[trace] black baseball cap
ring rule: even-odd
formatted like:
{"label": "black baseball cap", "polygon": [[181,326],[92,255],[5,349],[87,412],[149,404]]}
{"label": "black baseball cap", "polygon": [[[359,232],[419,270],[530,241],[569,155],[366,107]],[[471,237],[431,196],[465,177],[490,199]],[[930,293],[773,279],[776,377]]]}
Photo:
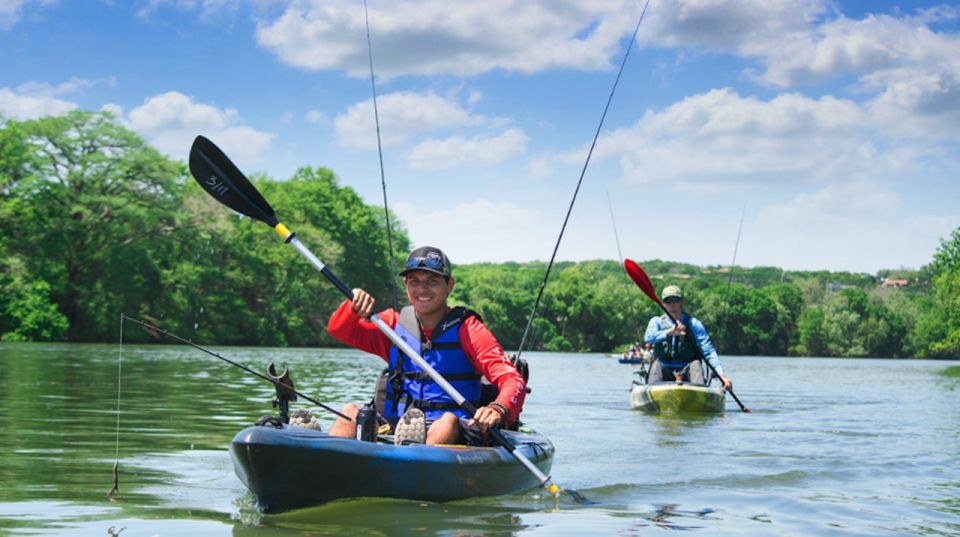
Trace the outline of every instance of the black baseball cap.
{"label": "black baseball cap", "polygon": [[408,273],[415,270],[424,270],[438,274],[446,278],[451,277],[452,266],[448,257],[438,248],[430,246],[423,246],[412,251],[409,255],[404,265],[404,269],[398,274],[403,277]]}

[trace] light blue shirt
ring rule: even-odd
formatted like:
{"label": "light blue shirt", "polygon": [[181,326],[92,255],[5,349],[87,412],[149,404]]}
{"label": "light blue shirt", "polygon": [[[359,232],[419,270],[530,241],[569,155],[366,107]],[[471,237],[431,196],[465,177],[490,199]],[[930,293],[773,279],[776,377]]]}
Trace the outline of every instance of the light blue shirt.
{"label": "light blue shirt", "polygon": [[[687,319],[686,328],[690,330],[708,363],[712,365],[718,375],[724,375],[724,371],[718,355],[703,324],[697,319],[685,313],[684,315]],[[667,332],[674,326],[669,318],[658,316],[650,319],[644,336],[645,342],[654,345],[667,340]]]}

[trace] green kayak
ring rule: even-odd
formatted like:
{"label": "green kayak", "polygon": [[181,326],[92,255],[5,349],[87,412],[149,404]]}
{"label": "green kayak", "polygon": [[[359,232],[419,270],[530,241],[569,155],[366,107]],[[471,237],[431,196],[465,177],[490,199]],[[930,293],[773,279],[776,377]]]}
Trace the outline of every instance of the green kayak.
{"label": "green kayak", "polygon": [[657,413],[723,413],[725,404],[725,393],[721,388],[697,385],[681,382],[668,382],[650,385],[634,382],[630,395],[631,409]]}

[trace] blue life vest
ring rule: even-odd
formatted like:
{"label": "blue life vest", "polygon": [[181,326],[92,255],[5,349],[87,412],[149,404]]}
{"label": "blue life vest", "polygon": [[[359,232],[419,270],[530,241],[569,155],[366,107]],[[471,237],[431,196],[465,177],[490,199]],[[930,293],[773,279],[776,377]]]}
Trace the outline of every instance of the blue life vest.
{"label": "blue life vest", "polygon": [[[680,368],[691,362],[700,358],[699,348],[693,346],[692,327],[690,323],[690,316],[684,311],[680,322],[686,326],[686,337],[669,336],[663,341],[653,346],[654,358],[660,360],[663,365],[672,368]],[[661,319],[661,327],[673,326],[673,322],[665,314]]]}
{"label": "blue life vest", "polygon": [[[434,329],[429,340],[424,341],[412,305],[402,308],[395,329],[396,333],[417,352],[467,400],[478,407],[481,391],[480,375],[462,349],[459,337],[459,329],[463,321],[472,316],[480,317],[475,312],[463,307],[452,308]],[[389,420],[397,419],[409,405],[420,408],[428,420],[438,419],[444,412],[451,412],[460,417],[470,417],[444,390],[393,344],[390,349],[388,370],[390,375],[386,385],[386,394],[382,415]]]}

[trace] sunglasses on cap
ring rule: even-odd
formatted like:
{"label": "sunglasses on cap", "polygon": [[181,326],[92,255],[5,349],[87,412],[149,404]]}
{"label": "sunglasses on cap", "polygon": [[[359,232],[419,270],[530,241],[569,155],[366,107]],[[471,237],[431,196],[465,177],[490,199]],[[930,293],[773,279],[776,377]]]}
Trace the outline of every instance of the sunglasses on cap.
{"label": "sunglasses on cap", "polygon": [[664,299],[663,300],[664,303],[670,304],[680,302],[682,299],[682,297],[676,296],[671,296]]}
{"label": "sunglasses on cap", "polygon": [[445,266],[443,261],[441,258],[434,256],[429,256],[425,257],[419,257],[408,259],[405,264],[405,269],[426,268],[443,272],[445,272]]}

